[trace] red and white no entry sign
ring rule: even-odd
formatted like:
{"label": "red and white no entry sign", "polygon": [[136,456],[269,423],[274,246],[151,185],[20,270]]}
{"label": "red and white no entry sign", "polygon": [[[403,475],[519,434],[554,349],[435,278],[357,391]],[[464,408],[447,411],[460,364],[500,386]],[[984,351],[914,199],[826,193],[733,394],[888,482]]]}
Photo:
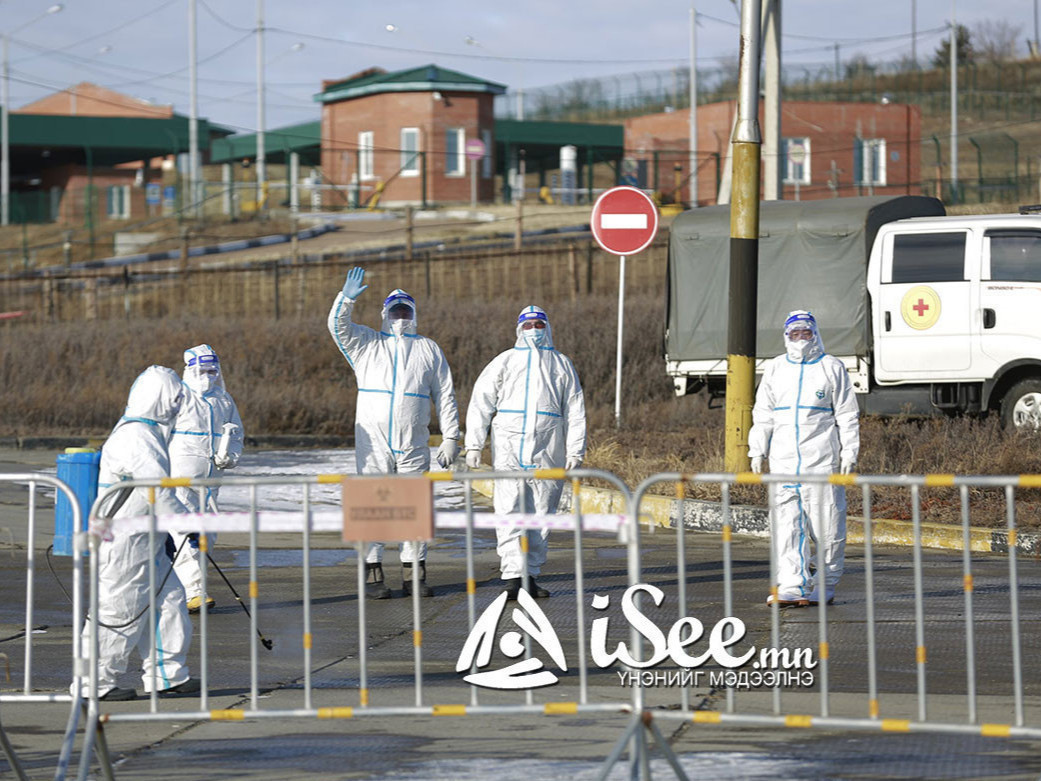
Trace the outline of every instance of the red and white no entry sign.
{"label": "red and white no entry sign", "polygon": [[658,230],[658,209],[652,200],[641,190],[628,186],[618,186],[605,191],[594,204],[591,219],[591,229],[598,244],[606,251],[618,255],[630,255],[643,251],[653,240]]}

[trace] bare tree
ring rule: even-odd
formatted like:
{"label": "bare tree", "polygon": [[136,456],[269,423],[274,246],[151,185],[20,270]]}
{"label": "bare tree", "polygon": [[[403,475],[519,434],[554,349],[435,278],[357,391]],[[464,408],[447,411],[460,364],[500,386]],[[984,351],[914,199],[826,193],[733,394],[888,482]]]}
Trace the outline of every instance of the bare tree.
{"label": "bare tree", "polygon": [[1008,21],[1001,19],[986,19],[974,26],[972,36],[976,53],[983,61],[993,63],[1001,63],[1015,59],[1020,31]]}

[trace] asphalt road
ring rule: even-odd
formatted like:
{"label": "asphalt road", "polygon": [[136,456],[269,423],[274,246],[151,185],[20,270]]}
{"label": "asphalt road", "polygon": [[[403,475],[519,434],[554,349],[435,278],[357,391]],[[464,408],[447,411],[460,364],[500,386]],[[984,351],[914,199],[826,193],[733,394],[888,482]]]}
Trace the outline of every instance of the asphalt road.
{"label": "asphalt road", "polygon": [[[113,723],[106,730],[119,778],[124,779],[434,779],[594,779],[599,765],[625,728],[625,715],[583,713],[551,716],[370,717],[345,720],[279,719]],[[742,779],[1037,778],[1041,775],[1039,745],[1027,740],[967,736],[729,727],[659,721],[690,778]],[[359,671],[354,556],[334,534],[318,534],[314,538],[312,687],[316,707],[358,706]],[[299,535],[278,533],[260,536],[260,628],[275,643],[272,652],[259,648],[260,708],[303,708],[302,597]],[[960,552],[924,552],[928,720],[967,723],[965,625]],[[463,534],[441,532],[430,548],[429,577],[437,596],[423,601],[423,704],[469,704],[470,688],[453,669],[468,629]],[[881,716],[913,720],[917,714],[912,550],[887,546],[875,550],[877,668]],[[978,722],[1013,722],[1008,559],[993,554],[973,554]],[[851,547],[835,605],[828,610],[830,715],[863,718],[868,713],[864,550]],[[410,599],[368,602],[370,706],[415,702]],[[70,680],[71,619],[57,581],[70,582],[70,559],[55,558],[56,578],[49,572],[43,554],[48,534],[38,535],[33,689],[62,691]],[[249,622],[224,586],[214,579],[209,649],[210,709],[250,707]],[[554,531],[542,582],[553,594],[540,604],[561,641],[569,666],[557,685],[534,691],[534,703],[578,700],[576,593],[571,535]],[[25,597],[24,490],[0,483],[0,641],[23,630]],[[618,608],[627,581],[624,548],[611,535],[587,534],[584,549],[586,625],[602,614],[611,617],[608,649],[629,637]],[[4,704],[1,721],[31,778],[51,778],[68,712],[66,705]],[[734,615],[746,624],[749,636],[738,648],[770,646],[771,612],[763,603],[768,589],[768,548],[760,539],[735,537],[733,548]],[[688,614],[701,620],[707,629],[724,616],[721,543],[716,535],[687,533]],[[1020,558],[1018,575],[1023,635],[1025,724],[1041,727],[1041,680],[1034,650],[1041,646],[1041,562]],[[643,610],[664,632],[679,615],[674,533],[644,534],[642,580],[664,591],[662,607]],[[500,594],[493,534],[477,531],[475,550],[478,614]],[[781,613],[780,646],[818,648],[818,612],[792,609]],[[213,557],[243,593],[248,579],[247,536],[226,533]],[[632,690],[620,685],[616,670],[589,669],[589,702],[626,702]],[[815,714],[823,707],[818,675],[813,687],[783,689],[781,713]],[[0,451],[0,472],[53,465],[53,453]],[[0,642],[12,672],[0,689],[17,690],[22,680],[24,638]],[[704,677],[688,694],[694,707],[723,710],[725,693]],[[737,713],[772,713],[771,689],[736,692]],[[647,690],[649,708],[676,709],[682,694],[675,685]],[[523,703],[524,694],[481,691],[480,703]],[[107,711],[147,713],[148,700],[108,705]],[[197,699],[162,701],[161,710],[195,711]],[[600,614],[589,607],[593,594],[611,596],[611,609]],[[395,589],[400,588],[396,553],[388,551],[388,574]],[[123,685],[141,687],[134,660]],[[41,529],[49,529],[51,509],[39,511]],[[655,777],[668,777],[667,765],[655,759]],[[198,670],[199,645],[196,640],[189,663]],[[620,765],[611,778],[628,777]]]}

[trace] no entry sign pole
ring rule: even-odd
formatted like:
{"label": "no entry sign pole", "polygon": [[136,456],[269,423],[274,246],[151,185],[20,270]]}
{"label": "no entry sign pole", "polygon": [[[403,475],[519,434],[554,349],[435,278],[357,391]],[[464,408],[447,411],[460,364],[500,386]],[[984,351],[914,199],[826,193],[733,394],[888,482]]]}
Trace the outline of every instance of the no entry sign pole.
{"label": "no entry sign pole", "polygon": [[594,204],[591,220],[591,229],[595,240],[605,251],[619,256],[618,315],[616,361],[616,384],[615,417],[616,427],[621,427],[621,407],[624,322],[625,270],[627,256],[640,252],[652,242],[658,229],[658,208],[642,190],[627,186],[618,186],[605,191]]}

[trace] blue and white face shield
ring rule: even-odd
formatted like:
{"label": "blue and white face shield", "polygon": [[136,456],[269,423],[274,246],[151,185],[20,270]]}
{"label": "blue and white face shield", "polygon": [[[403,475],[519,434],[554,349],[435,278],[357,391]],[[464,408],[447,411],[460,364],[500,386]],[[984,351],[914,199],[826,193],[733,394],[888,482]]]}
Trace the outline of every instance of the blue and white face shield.
{"label": "blue and white face shield", "polygon": [[183,375],[184,382],[197,393],[204,394],[217,389],[223,390],[224,386],[219,358],[213,348],[206,344],[202,344],[189,349],[184,352],[185,369]]}
{"label": "blue and white face shield", "polygon": [[416,332],[416,304],[414,299],[403,290],[397,289],[390,293],[384,302],[382,313],[384,330],[395,335]]}
{"label": "blue and white face shield", "polygon": [[788,357],[792,362],[801,363],[812,361],[822,355],[824,351],[815,319],[809,311],[797,310],[790,313],[785,322],[784,329],[785,348]]}
{"label": "blue and white face shield", "polygon": [[548,317],[540,307],[528,306],[520,313],[517,323],[517,335],[524,338],[525,345],[537,347],[547,344],[549,328]]}

